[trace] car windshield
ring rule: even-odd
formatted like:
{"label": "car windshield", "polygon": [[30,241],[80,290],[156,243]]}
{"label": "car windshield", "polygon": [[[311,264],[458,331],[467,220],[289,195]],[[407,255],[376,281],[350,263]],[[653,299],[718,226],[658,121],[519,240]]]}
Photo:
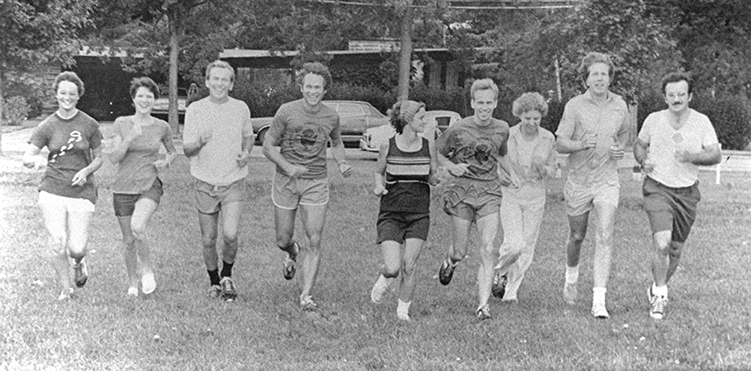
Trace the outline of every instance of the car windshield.
{"label": "car windshield", "polygon": [[341,117],[346,117],[359,116],[364,114],[363,110],[360,105],[344,103],[340,103],[337,110]]}

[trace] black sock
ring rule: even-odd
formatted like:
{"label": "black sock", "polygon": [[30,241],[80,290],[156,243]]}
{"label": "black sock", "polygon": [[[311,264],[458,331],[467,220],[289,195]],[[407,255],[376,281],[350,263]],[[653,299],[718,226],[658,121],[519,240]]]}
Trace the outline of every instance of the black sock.
{"label": "black sock", "polygon": [[234,263],[229,263],[225,261],[223,261],[223,266],[221,272],[221,277],[231,277],[232,273],[232,268]]}
{"label": "black sock", "polygon": [[216,270],[207,270],[210,280],[212,286],[215,285],[219,285],[220,279],[218,272],[218,269],[214,269]]}

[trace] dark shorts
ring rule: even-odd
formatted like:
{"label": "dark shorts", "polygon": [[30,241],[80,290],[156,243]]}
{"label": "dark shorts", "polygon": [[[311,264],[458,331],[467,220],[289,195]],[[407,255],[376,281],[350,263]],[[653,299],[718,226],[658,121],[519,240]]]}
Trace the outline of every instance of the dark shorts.
{"label": "dark shorts", "polygon": [[652,232],[672,231],[671,240],[682,243],[686,241],[696,217],[697,205],[701,198],[697,180],[692,186],[676,188],[666,186],[647,176],[644,181],[643,186],[644,205],[647,212]]}
{"label": "dark shorts", "polygon": [[446,213],[466,220],[473,221],[488,215],[499,212],[502,199],[502,193],[500,180],[483,181],[460,178],[453,184],[449,185],[443,194],[443,208]]}
{"label": "dark shorts", "polygon": [[143,198],[147,198],[153,200],[156,204],[160,203],[161,196],[163,195],[163,185],[160,179],[157,176],[151,188],[140,194],[127,194],[113,193],[113,202],[114,212],[116,216],[132,216],[135,209],[135,205],[137,201]]}
{"label": "dark shorts", "polygon": [[210,184],[206,182],[196,179],[194,185],[195,206],[199,213],[206,214],[215,214],[221,210],[221,205],[236,202],[241,202],[245,200],[245,178],[228,185],[219,186]]}
{"label": "dark shorts", "polygon": [[415,213],[399,212],[383,211],[379,213],[377,224],[377,244],[387,241],[394,241],[401,244],[407,239],[415,239],[427,240],[430,224],[430,213]]}

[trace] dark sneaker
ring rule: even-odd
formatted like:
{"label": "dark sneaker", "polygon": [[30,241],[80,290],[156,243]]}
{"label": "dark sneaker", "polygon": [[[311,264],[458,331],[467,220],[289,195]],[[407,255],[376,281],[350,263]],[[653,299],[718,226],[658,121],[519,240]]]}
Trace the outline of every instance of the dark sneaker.
{"label": "dark sneaker", "polygon": [[294,276],[296,272],[296,259],[300,249],[298,244],[294,243],[293,247],[294,251],[293,253],[288,252],[283,263],[283,275],[286,280],[291,280]]}
{"label": "dark sneaker", "polygon": [[491,316],[488,303],[485,305],[477,309],[476,314],[477,319],[483,321],[481,320],[486,320],[491,318]]}
{"label": "dark sneaker", "polygon": [[80,288],[86,284],[88,277],[88,272],[86,264],[85,259],[81,259],[79,263],[73,265],[74,271],[74,281],[76,286]]}
{"label": "dark sneaker", "polygon": [[439,280],[442,285],[448,285],[451,281],[456,265],[451,265],[448,260],[444,260],[439,270]]}
{"label": "dark sneaker", "polygon": [[221,293],[221,297],[226,301],[230,302],[236,299],[237,295],[232,279],[229,277],[223,277],[220,281]]}
{"label": "dark sneaker", "polygon": [[216,298],[221,297],[222,293],[222,287],[218,285],[213,285],[209,288],[208,293],[209,297],[214,298]]}
{"label": "dark sneaker", "polygon": [[500,276],[497,272],[493,279],[492,290],[492,295],[497,298],[502,299],[505,293],[506,286],[507,282],[507,276],[505,275]]}

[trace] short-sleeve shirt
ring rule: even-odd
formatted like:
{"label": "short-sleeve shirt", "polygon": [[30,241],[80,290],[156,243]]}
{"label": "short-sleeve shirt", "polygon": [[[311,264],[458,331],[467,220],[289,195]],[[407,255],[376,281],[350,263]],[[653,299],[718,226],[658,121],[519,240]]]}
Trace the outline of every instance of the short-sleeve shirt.
{"label": "short-sleeve shirt", "polygon": [[609,151],[615,139],[628,133],[628,108],[622,97],[609,91],[605,103],[597,103],[588,91],[571,99],[565,106],[563,116],[556,132],[556,136],[577,141],[582,140],[589,132],[597,134],[597,143],[595,148],[573,152],[568,155],[568,182],[584,186],[604,184],[619,185],[617,169],[618,161],[610,159]]}
{"label": "short-sleeve shirt", "polygon": [[553,171],[555,164],[556,155],[554,150],[555,136],[549,131],[539,126],[538,133],[532,140],[525,139],[520,130],[521,123],[510,128],[508,143],[508,157],[512,172],[520,179],[521,183],[518,189],[510,187],[504,189],[504,195],[525,199],[532,199],[541,197],[545,198],[546,192],[544,180],[548,173],[541,174],[533,169],[531,165],[534,157],[541,160],[545,167]]}
{"label": "short-sleeve shirt", "polygon": [[72,180],[76,173],[89,165],[93,159],[92,150],[99,148],[102,142],[102,135],[98,123],[84,112],[78,111],[72,118],[62,119],[55,112],[39,124],[30,138],[29,143],[41,149],[46,146],[49,150],[47,167],[38,190],[64,197],[87,199],[96,205],[97,191],[93,174],[89,175],[83,186],[72,186]]}
{"label": "short-sleeve shirt", "polygon": [[477,180],[494,180],[499,178],[497,171],[498,163],[498,157],[507,155],[507,142],[509,134],[509,125],[504,121],[492,118],[488,125],[477,125],[473,115],[461,120],[448,128],[446,132],[436,141],[437,152],[456,164],[465,163],[470,165],[467,172],[461,177]]}
{"label": "short-sleeve shirt", "polygon": [[[154,118],[152,124],[142,127],[142,133],[131,141],[127,151],[118,165],[118,171],[111,189],[113,193],[130,194],[140,194],[151,188],[158,174],[157,168],[153,163],[159,159],[159,149],[163,143],[167,149],[174,151],[171,128],[166,121]],[[119,117],[114,121],[114,133],[122,138],[126,138],[133,129],[134,124],[130,117]]]}
{"label": "short-sleeve shirt", "polygon": [[647,175],[653,179],[669,187],[687,187],[692,185],[698,180],[699,168],[690,162],[680,163],[675,158],[675,151],[681,149],[694,153],[700,152],[703,148],[718,144],[718,138],[708,116],[689,108],[689,115],[685,124],[677,131],[670,123],[672,113],[668,109],[652,113],[645,120],[638,137],[643,142],[649,144],[648,159],[655,163],[655,168]]}
{"label": "short-sleeve shirt", "polygon": [[247,165],[240,167],[236,160],[238,154],[242,152],[243,139],[253,135],[250,117],[250,110],[244,102],[231,97],[224,103],[214,103],[207,97],[190,104],[186,111],[183,139],[184,143],[197,142],[202,133],[209,131],[212,133],[211,139],[202,147],[196,155],[190,158],[190,172],[193,177],[210,184],[220,186],[228,185],[245,178],[249,174]]}
{"label": "short-sleeve shirt", "polygon": [[[271,144],[280,146],[280,153],[289,163],[306,167],[308,171],[299,177],[303,179],[322,179],[327,178],[327,172],[326,151],[329,138],[333,141],[338,141],[340,137],[340,121],[338,113],[324,103],[320,104],[318,111],[310,111],[306,108],[302,99],[283,104],[278,110],[271,124],[268,134],[275,138],[276,142]],[[285,173],[278,165],[276,171],[281,174]]]}

